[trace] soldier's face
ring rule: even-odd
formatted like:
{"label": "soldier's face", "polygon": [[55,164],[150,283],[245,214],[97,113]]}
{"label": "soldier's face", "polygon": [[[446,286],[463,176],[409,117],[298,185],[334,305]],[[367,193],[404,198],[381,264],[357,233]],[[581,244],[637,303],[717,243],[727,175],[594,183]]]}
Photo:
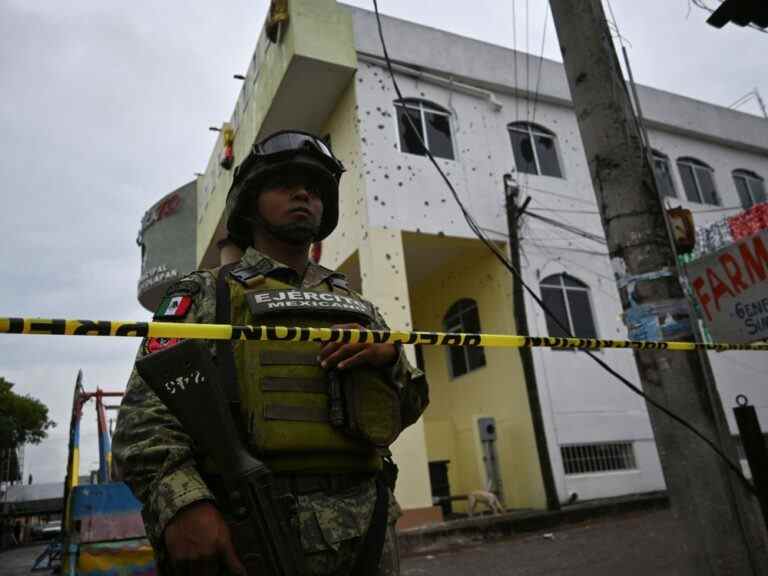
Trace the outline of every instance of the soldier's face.
{"label": "soldier's face", "polygon": [[318,188],[308,183],[305,178],[299,176],[292,178],[276,178],[267,182],[257,198],[258,211],[262,219],[274,226],[280,227],[287,226],[292,227],[317,229],[321,223],[323,212],[322,198]]}

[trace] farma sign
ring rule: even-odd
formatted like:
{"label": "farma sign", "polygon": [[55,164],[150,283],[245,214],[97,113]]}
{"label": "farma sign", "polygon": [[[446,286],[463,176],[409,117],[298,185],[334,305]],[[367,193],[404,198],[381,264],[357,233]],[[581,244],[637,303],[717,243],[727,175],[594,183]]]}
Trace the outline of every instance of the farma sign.
{"label": "farma sign", "polygon": [[714,340],[735,343],[745,343],[768,338],[768,230],[736,242],[725,248],[691,263],[687,268],[687,277],[706,324]]}

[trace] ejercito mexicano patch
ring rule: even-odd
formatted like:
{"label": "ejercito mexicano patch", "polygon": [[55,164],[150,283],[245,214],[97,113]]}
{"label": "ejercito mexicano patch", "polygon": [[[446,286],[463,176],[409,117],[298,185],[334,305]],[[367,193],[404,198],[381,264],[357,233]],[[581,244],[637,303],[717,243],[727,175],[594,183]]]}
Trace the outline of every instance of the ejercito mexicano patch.
{"label": "ejercito mexicano patch", "polygon": [[347,314],[353,314],[372,320],[373,316],[370,304],[348,296],[327,292],[321,292],[298,290],[267,290],[269,291],[254,292],[247,294],[247,301],[252,314],[256,317],[264,315],[279,313],[297,313],[308,312],[313,313],[324,312],[342,315]]}

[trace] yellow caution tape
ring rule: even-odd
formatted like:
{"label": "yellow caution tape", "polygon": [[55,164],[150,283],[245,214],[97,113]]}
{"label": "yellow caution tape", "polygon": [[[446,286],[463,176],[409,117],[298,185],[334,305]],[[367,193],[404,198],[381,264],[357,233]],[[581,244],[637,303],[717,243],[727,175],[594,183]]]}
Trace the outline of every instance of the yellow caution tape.
{"label": "yellow caution tape", "polygon": [[701,344],[692,342],[611,340],[601,339],[544,337],[514,335],[395,331],[343,328],[328,328],[202,324],[167,322],[96,321],[82,320],[26,318],[0,318],[0,333],[17,334],[144,337],[219,340],[241,340],[306,342],[395,343],[448,346],[496,347],[507,348],[540,347],[563,349],[584,349],[593,350],[611,348],[621,349],[685,351],[700,350],[726,351],[731,350],[751,351],[768,350],[768,342],[749,344],[733,344],[721,343]]}

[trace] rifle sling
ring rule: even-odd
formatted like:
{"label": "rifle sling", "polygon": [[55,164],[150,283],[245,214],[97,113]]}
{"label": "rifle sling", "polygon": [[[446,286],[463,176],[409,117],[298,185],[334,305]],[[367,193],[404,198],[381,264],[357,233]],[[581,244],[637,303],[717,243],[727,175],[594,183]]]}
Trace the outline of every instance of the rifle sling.
{"label": "rifle sling", "polygon": [[378,569],[386,536],[389,502],[389,493],[382,474],[378,473],[375,480],[376,490],[376,500],[370,524],[366,533],[362,548],[351,572],[352,576],[366,576],[378,573]]}
{"label": "rifle sling", "polygon": [[[217,359],[220,371],[222,385],[234,419],[238,424],[238,432],[243,432],[241,423],[239,386],[237,380],[237,373],[232,342],[228,340],[217,340],[215,344]],[[215,318],[217,324],[230,324],[231,317],[230,292],[227,277],[232,269],[236,267],[238,262],[223,265],[219,270],[217,278],[216,301],[216,309]]]}

